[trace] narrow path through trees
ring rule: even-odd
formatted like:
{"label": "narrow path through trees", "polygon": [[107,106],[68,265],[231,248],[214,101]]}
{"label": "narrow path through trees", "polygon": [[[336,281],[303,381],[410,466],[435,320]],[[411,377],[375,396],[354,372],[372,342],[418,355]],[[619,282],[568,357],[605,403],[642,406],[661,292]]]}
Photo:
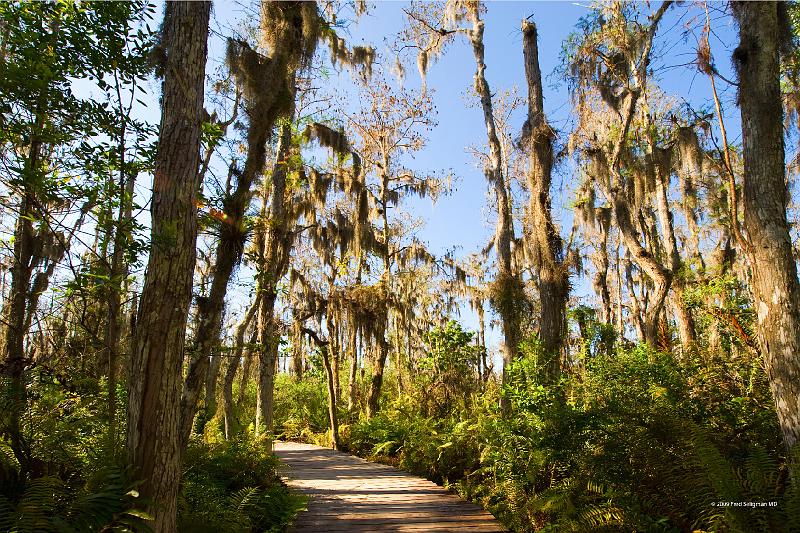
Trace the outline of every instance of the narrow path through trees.
{"label": "narrow path through trees", "polygon": [[313,445],[288,442],[277,442],[274,451],[286,466],[284,471],[289,486],[309,496],[308,510],[300,515],[292,531],[301,532],[433,531],[442,532],[500,532],[505,530],[490,514],[429,481],[405,473],[392,467],[374,463],[343,453]]}

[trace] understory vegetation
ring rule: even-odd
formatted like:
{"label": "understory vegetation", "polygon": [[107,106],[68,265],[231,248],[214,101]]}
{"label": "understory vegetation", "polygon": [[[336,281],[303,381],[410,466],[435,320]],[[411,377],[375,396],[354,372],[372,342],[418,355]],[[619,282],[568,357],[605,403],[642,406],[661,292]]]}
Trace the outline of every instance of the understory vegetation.
{"label": "understory vegetation", "polygon": [[376,2],[357,0],[197,2],[182,1],[0,0],[0,532],[278,532],[286,530],[307,504],[282,481],[274,440],[307,441],[388,463],[445,485],[483,506],[514,532],[800,532],[800,101],[800,4],[793,2],[697,2],[606,0],[557,4],[464,0]]}
{"label": "understory vegetation", "polygon": [[[757,356],[743,347],[734,354],[698,348],[690,352],[662,351],[619,343],[599,323],[585,324],[584,350],[556,386],[543,387],[539,382],[537,363],[540,350],[535,337],[522,343],[521,357],[509,368],[506,386],[500,387],[495,378],[483,383],[476,369],[476,347],[455,322],[433,333],[453,339],[443,352],[428,352],[418,367],[401,369],[408,381],[405,390],[397,389],[397,369],[388,374],[384,409],[372,419],[348,414],[345,406],[339,406],[344,425],[340,426],[343,448],[363,457],[384,462],[435,481],[482,505],[515,531],[684,531],[791,532],[800,529],[800,490],[789,478],[766,377]],[[328,443],[324,382],[319,372],[300,381],[284,378],[276,404],[276,429],[283,438]],[[507,417],[499,410],[499,395],[508,396],[511,406]],[[448,376],[436,371],[438,357],[448,357]],[[754,507],[726,507],[726,502],[753,502]]]}
{"label": "understory vegetation", "polygon": [[[87,380],[75,381],[43,372],[33,374],[30,390],[36,397],[36,409],[30,411],[26,426],[27,452],[35,470],[27,483],[19,464],[10,448],[0,441],[0,530],[18,533],[113,531],[147,532],[152,530],[148,523],[149,515],[141,510],[139,482],[120,453],[120,435],[108,435],[105,411],[106,404],[101,384]],[[290,492],[276,474],[277,460],[268,450],[263,439],[243,434],[233,440],[218,442],[192,438],[183,457],[183,473],[178,505],[178,525],[182,532],[282,532],[305,505],[304,497]],[[124,390],[120,388],[120,396],[124,398]]]}

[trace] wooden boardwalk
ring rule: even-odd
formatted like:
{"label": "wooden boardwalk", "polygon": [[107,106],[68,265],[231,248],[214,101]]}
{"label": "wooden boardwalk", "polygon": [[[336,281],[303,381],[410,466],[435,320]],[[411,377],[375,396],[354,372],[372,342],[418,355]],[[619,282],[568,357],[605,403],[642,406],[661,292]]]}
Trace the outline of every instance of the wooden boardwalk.
{"label": "wooden boardwalk", "polygon": [[309,496],[308,510],[300,514],[292,532],[365,532],[386,531],[409,532],[506,532],[492,515],[429,481],[410,475],[392,467],[369,462],[354,456],[313,445],[288,442],[275,442],[275,454],[287,465],[283,473],[289,486]]}

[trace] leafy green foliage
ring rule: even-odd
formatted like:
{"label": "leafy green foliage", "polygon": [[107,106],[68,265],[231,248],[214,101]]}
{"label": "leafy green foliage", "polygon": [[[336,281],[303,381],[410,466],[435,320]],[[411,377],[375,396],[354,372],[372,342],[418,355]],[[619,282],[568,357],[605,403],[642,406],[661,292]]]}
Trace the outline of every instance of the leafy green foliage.
{"label": "leafy green foliage", "polygon": [[313,442],[317,440],[316,435],[326,431],[329,423],[327,401],[327,390],[322,378],[321,372],[305,374],[303,381],[287,375],[281,375],[276,377],[276,388],[274,414],[276,422],[276,431],[280,439],[290,440],[309,441]]}
{"label": "leafy green foliage", "polygon": [[443,327],[437,327],[425,335],[426,355],[418,363],[413,374],[415,381],[414,389],[420,396],[424,416],[444,416],[448,413],[464,409],[469,401],[470,395],[478,390],[480,381],[478,374],[478,367],[481,348],[472,344],[474,334],[463,330],[460,324],[451,320]]}
{"label": "leafy green foliage", "polygon": [[47,476],[37,478],[30,482],[15,504],[0,496],[0,531],[25,532],[49,531],[71,533],[100,531],[139,532],[149,531],[145,521],[147,516],[133,508],[139,495],[122,471],[109,468],[98,475],[86,485],[76,488],[57,477]]}
{"label": "leafy green foliage", "polygon": [[[147,532],[146,516],[134,508],[139,498],[135,480],[129,473],[121,456],[121,436],[111,443],[107,429],[105,385],[85,378],[62,382],[50,372],[34,371],[30,391],[35,400],[28,412],[30,452],[37,470],[26,479],[7,443],[0,439],[0,531],[27,532],[49,531],[62,532],[120,531]],[[186,454],[179,520],[181,531],[281,531],[303,505],[303,500],[291,494],[276,475],[277,460],[266,449],[263,442],[250,440],[243,436],[237,440],[215,444],[205,444],[199,440],[192,440]]]}
{"label": "leafy green foliage", "polygon": [[[502,417],[497,406],[500,391],[492,389],[471,396],[467,404],[440,416],[429,416],[420,396],[397,395],[375,418],[354,422],[347,443],[356,454],[391,463],[457,489],[461,494],[483,505],[515,531],[792,531],[798,514],[796,485],[787,478],[779,432],[766,379],[756,357],[697,350],[680,358],[642,346],[622,347],[589,317],[572,317],[584,320],[582,356],[558,384],[545,387],[539,383],[537,341],[522,342],[521,357],[508,368],[504,393],[512,404],[509,416]],[[751,507],[724,506],[724,502],[754,502]]]}
{"label": "leafy green foliage", "polygon": [[278,464],[276,458],[267,452],[264,442],[241,437],[236,440],[210,445],[198,440],[191,441],[185,457],[183,483],[179,507],[178,523],[180,531],[205,532],[227,531],[236,532],[263,532],[282,531],[304,505],[304,499],[289,492],[275,473]]}
{"label": "leafy green foliage", "polygon": [[104,388],[99,387],[97,382],[85,379],[65,382],[41,367],[33,373],[29,389],[34,400],[27,414],[26,439],[33,472],[23,472],[6,442],[0,440],[0,508],[0,531],[26,532],[33,531],[83,532],[112,530],[117,531],[148,531],[142,514],[133,509],[139,497],[133,480],[121,460],[118,445],[110,441],[106,425]]}

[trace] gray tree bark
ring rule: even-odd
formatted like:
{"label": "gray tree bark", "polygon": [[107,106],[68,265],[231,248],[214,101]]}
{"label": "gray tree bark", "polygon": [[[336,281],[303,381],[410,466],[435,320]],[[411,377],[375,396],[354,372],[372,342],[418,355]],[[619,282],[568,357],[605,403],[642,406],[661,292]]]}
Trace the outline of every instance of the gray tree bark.
{"label": "gray tree bark", "polygon": [[265,433],[271,441],[273,429],[273,415],[274,381],[277,359],[280,333],[275,315],[275,304],[278,296],[277,289],[278,283],[287,271],[292,237],[289,217],[286,207],[288,165],[291,153],[292,132],[290,124],[286,123],[281,128],[277,157],[272,173],[268,221],[262,208],[262,226],[257,237],[256,246],[259,252],[258,292],[261,298],[258,313],[258,393],[255,431],[257,435]]}
{"label": "gray tree bark", "polygon": [[736,2],[733,11],[739,25],[740,44],[733,54],[739,76],[739,103],[741,111],[744,167],[743,188],[743,225],[747,241],[746,248],[752,271],[751,284],[757,316],[756,329],[787,450],[792,451],[800,437],[800,291],[786,212],[787,194],[779,56],[781,36],[778,4],[774,2],[752,3]]}
{"label": "gray tree bark", "polygon": [[165,10],[162,45],[166,53],[162,94],[162,117],[153,183],[151,249],[138,311],[136,331],[132,346],[129,388],[127,450],[137,478],[143,480],[138,489],[147,504],[146,509],[153,518],[152,527],[156,533],[173,533],[176,529],[177,498],[181,471],[180,423],[180,400],[185,331],[190,304],[196,255],[197,217],[195,203],[197,191],[208,29],[211,3],[167,2]]}
{"label": "gray tree bark", "polygon": [[[514,238],[512,217],[507,187],[503,173],[502,151],[494,117],[491,91],[486,76],[485,51],[483,39],[484,31],[484,21],[480,19],[477,6],[469,10],[469,17],[473,27],[468,33],[476,64],[476,71],[474,77],[474,87],[481,104],[489,148],[489,160],[485,170],[486,178],[494,189],[497,208],[497,218],[494,245],[497,257],[497,267],[495,305],[502,321],[503,339],[503,380],[505,383],[506,367],[515,359],[518,350],[520,321],[518,309],[518,299],[521,295],[521,284],[518,273],[513,269],[511,244]],[[508,407],[506,397],[501,396],[501,408],[505,411]]]}
{"label": "gray tree bark", "polygon": [[524,61],[528,93],[528,115],[523,131],[523,138],[527,141],[529,153],[529,168],[527,177],[530,193],[529,215],[531,223],[529,238],[537,271],[540,297],[540,336],[544,360],[541,377],[546,384],[556,382],[560,375],[560,357],[566,331],[566,307],[569,294],[569,279],[568,266],[564,260],[563,243],[552,216],[550,193],[554,157],[553,144],[555,133],[547,122],[544,111],[542,79],[538,56],[537,30],[535,24],[524,19],[522,24]]}
{"label": "gray tree bark", "polygon": [[259,306],[259,296],[257,295],[253,303],[248,309],[242,320],[237,326],[234,339],[234,353],[229,361],[223,381],[223,401],[224,433],[226,440],[231,438],[234,430],[234,418],[233,385],[237,372],[241,363],[244,346],[244,337],[254,317]]}

